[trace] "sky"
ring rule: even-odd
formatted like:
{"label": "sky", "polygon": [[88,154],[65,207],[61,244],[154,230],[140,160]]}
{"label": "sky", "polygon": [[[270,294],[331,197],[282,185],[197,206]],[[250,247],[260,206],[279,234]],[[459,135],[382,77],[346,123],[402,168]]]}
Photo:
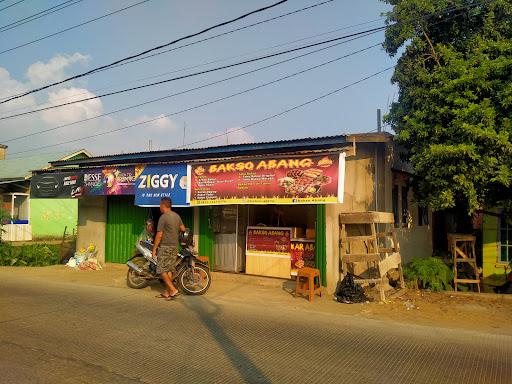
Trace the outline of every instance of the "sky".
{"label": "sky", "polygon": [[[150,100],[182,92],[249,71],[319,48],[305,50],[142,89],[0,121],[0,142],[9,146],[8,156],[12,158],[28,156],[32,154],[68,151],[84,148],[97,155],[168,149],[184,146],[208,146],[376,131],[376,109],[386,112],[397,91],[391,83],[391,70],[308,105],[257,125],[241,128],[361,79],[396,64],[396,58],[390,58],[380,45],[342,59],[240,95],[181,113],[177,113],[312,67],[382,42],[385,34],[379,32],[316,53],[233,79],[117,113],[110,112]],[[384,25],[382,14],[389,6],[377,0],[335,0],[323,5],[226,35],[85,77],[0,105],[0,118],[46,106],[66,102],[233,63]],[[0,54],[0,99],[45,85],[140,52],[238,16],[277,1],[197,0],[151,0],[127,10],[33,44]],[[10,30],[2,31],[2,27],[64,1],[26,0],[0,12],[0,52],[138,2],[141,0],[83,0],[60,11]],[[323,2],[323,0],[290,0],[281,5],[173,46],[177,46]],[[90,120],[21,139],[17,138],[84,119]],[[98,136],[56,146],[52,145],[92,135]],[[17,1],[8,0],[0,3],[0,9]]]}

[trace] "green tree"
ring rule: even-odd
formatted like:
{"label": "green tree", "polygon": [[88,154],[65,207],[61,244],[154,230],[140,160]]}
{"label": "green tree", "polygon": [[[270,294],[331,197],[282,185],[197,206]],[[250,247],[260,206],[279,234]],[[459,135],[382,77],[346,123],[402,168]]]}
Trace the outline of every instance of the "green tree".
{"label": "green tree", "polygon": [[392,126],[405,150],[405,156],[413,165],[417,176],[414,186],[419,202],[434,209],[465,208],[469,214],[480,207],[499,206],[512,207],[512,0],[382,0],[393,7],[387,15],[388,27],[384,44],[386,51],[392,56],[401,54],[391,80],[399,86],[399,100],[393,103],[385,120]]}

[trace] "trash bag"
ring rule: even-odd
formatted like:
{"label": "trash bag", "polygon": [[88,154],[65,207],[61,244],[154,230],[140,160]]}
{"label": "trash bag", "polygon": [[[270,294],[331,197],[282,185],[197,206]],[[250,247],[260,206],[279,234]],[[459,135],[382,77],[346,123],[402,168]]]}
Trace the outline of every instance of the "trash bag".
{"label": "trash bag", "polygon": [[338,282],[335,293],[335,297],[338,302],[350,304],[353,303],[360,303],[364,302],[369,301],[368,297],[366,296],[362,287],[354,282],[354,278],[352,274],[348,273],[343,280]]}

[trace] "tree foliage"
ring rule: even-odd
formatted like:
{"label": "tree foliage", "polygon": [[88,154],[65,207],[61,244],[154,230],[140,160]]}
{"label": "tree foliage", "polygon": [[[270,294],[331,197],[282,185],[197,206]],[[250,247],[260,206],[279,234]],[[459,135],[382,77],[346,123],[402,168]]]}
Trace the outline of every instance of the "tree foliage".
{"label": "tree foliage", "polygon": [[470,213],[484,206],[512,206],[512,0],[382,0],[394,7],[387,15],[388,27],[384,47],[391,56],[401,54],[391,81],[399,86],[399,100],[393,103],[386,118],[397,134],[398,141],[404,146],[406,159],[412,162],[416,173],[415,190],[421,203],[436,209],[463,207]]}

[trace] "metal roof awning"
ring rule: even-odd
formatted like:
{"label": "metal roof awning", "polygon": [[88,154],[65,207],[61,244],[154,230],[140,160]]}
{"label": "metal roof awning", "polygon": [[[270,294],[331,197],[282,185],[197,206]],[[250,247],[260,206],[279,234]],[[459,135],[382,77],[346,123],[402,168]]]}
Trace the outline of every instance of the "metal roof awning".
{"label": "metal roof awning", "polygon": [[219,158],[262,155],[269,154],[279,154],[303,151],[327,150],[352,145],[352,141],[348,140],[348,136],[344,135],[326,137],[300,139],[259,143],[231,145],[203,148],[180,149],[161,151],[144,152],[124,154],[101,156],[85,159],[80,159],[64,161],[56,161],[51,163],[52,167],[74,166],[87,167],[124,164],[128,165],[132,164],[168,162],[198,161]]}

